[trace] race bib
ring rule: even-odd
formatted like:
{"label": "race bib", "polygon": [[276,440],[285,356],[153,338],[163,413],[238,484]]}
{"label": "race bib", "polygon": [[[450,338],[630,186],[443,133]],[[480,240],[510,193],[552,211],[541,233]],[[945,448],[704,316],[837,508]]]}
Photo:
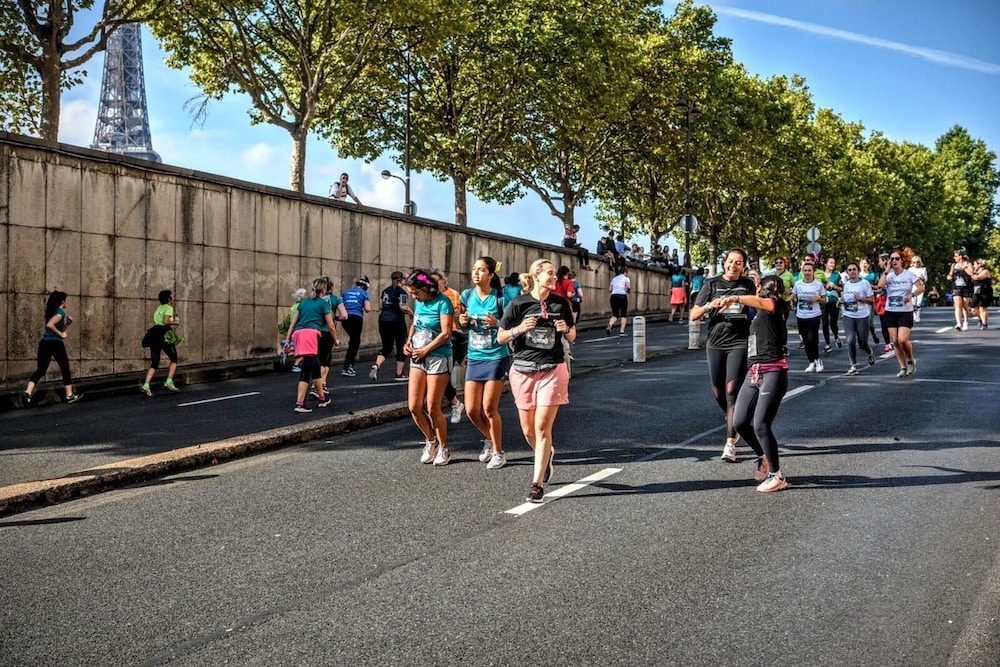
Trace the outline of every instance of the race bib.
{"label": "race bib", "polygon": [[527,347],[538,349],[553,349],[555,345],[556,331],[554,327],[536,327],[525,332],[525,343]]}
{"label": "race bib", "polygon": [[743,308],[742,304],[734,302],[727,307],[723,312],[731,315],[740,314],[743,312]]}
{"label": "race bib", "polygon": [[973,292],[976,294],[980,294],[981,292],[981,285],[975,285],[973,289]]}
{"label": "race bib", "polygon": [[958,287],[962,287],[966,286],[966,282],[964,278],[960,276],[955,278],[954,284]]}
{"label": "race bib", "polygon": [[809,301],[799,301],[798,307],[800,311],[804,311],[805,312],[813,310],[813,303]]}
{"label": "race bib", "polygon": [[471,330],[469,333],[469,344],[470,348],[479,350],[488,349],[493,347],[493,338],[491,330]]}
{"label": "race bib", "polygon": [[893,296],[888,298],[887,306],[892,307],[902,307],[904,304],[904,300],[902,296]]}
{"label": "race bib", "polygon": [[848,312],[858,312],[858,304],[856,301],[848,302],[845,301],[844,310]]}
{"label": "race bib", "polygon": [[419,349],[425,347],[432,342],[436,336],[432,331],[423,329],[416,330],[412,338],[412,347],[415,349]]}
{"label": "race bib", "polygon": [[753,357],[757,355],[757,345],[756,334],[750,334],[748,341],[748,357]]}

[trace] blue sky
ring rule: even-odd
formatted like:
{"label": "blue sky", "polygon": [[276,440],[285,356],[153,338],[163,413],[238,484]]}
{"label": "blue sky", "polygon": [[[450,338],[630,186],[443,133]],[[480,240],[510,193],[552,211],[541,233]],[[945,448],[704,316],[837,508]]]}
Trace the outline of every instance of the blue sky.
{"label": "blue sky", "polygon": [[[928,145],[957,123],[1000,153],[1000,44],[995,35],[1000,22],[1000,1],[979,0],[727,0],[708,3],[719,16],[715,34],[731,38],[734,55],[750,72],[762,76],[799,74],[805,77],[817,107],[830,107],[849,121],[857,121],[892,138]],[[143,34],[144,63],[153,147],[168,164],[285,188],[289,184],[290,138],[286,131],[267,125],[250,126],[247,98],[234,95],[214,104],[204,125],[194,126],[182,103],[198,93],[183,71],[168,69],[154,40],[146,30]],[[343,159],[327,144],[313,138],[307,148],[306,191],[325,196],[331,183],[342,171],[350,172],[353,189],[366,205],[401,211],[404,197],[402,182],[380,179],[381,169],[400,171],[389,155],[371,164]],[[561,225],[534,194],[510,206],[482,203],[469,195],[469,226],[559,245],[562,237]],[[103,58],[98,57],[86,68],[91,74],[85,83],[64,93],[60,138],[64,143],[89,146],[93,139]],[[416,171],[412,175],[412,196],[422,217],[453,222],[453,186]],[[577,210],[581,241],[593,250],[600,235],[591,207]],[[664,11],[672,14],[674,3],[667,2]]]}

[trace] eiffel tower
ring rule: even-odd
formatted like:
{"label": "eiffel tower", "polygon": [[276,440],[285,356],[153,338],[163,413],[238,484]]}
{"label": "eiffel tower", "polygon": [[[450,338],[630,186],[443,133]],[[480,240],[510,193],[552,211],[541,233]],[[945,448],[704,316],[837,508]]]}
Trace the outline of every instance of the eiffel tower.
{"label": "eiffel tower", "polygon": [[127,23],[117,29],[108,40],[104,65],[100,100],[94,138],[91,148],[161,163],[161,157],[153,150],[148,120],[141,45],[141,26],[137,23]]}

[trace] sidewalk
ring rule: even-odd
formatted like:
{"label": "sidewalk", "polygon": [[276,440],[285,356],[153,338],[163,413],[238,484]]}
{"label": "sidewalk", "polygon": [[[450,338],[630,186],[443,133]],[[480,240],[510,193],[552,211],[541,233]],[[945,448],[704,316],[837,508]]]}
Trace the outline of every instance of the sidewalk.
{"label": "sidewalk", "polygon": [[[192,437],[185,443],[183,423],[176,426],[176,436],[148,443],[159,451],[139,457],[113,461],[49,479],[29,480],[0,487],[0,517],[174,474],[284,446],[332,436],[410,417],[406,400],[387,402],[368,393],[340,407],[345,413],[262,430],[208,442],[198,442]],[[572,374],[577,377],[595,371],[632,363],[633,346],[633,327],[630,319],[626,338],[605,337],[603,324],[581,332],[574,348],[577,360],[572,363]],[[688,326],[668,324],[665,316],[646,318],[646,359],[679,353],[688,353]],[[54,442],[45,447],[33,447],[18,452],[19,457],[38,457],[41,462],[57,453],[72,469],[73,446]],[[121,378],[117,384],[107,380],[100,394],[113,396],[135,394],[134,378]],[[86,404],[80,403],[60,416],[66,421],[81,420],[80,429],[89,427],[84,421]],[[220,364],[218,372],[229,372],[222,379],[231,379],[236,370]],[[16,447],[18,443],[6,442],[0,451]],[[59,427],[73,433],[75,426],[71,423]],[[42,414],[48,407],[31,408]],[[370,358],[357,367],[366,368]],[[146,434],[132,434],[133,439]]]}

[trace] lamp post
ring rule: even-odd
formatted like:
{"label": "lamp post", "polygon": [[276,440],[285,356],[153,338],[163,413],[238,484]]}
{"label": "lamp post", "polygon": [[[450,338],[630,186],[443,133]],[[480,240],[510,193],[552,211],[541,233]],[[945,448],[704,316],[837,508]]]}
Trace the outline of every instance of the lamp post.
{"label": "lamp post", "polygon": [[391,178],[394,178],[401,181],[405,185],[406,199],[403,211],[405,215],[415,215],[416,211],[416,206],[414,202],[410,201],[409,196],[409,182],[408,175],[405,179],[399,175],[393,174],[390,170],[386,169],[381,171],[381,178],[387,180]]}
{"label": "lamp post", "polygon": [[690,270],[691,266],[690,257],[690,238],[697,228],[697,218],[691,213],[693,206],[691,198],[690,179],[691,157],[690,147],[691,135],[691,125],[692,117],[698,115],[702,112],[694,100],[681,97],[676,104],[677,107],[684,109],[686,134],[685,147],[685,177],[684,184],[685,196],[684,215],[682,219],[682,226],[685,236],[685,254],[683,264],[685,269]]}
{"label": "lamp post", "polygon": [[404,215],[414,215],[413,204],[411,197],[410,174],[411,109],[412,75],[410,61],[410,32],[407,31],[407,46],[405,54],[406,80],[405,115],[404,144],[404,158],[405,192]]}

